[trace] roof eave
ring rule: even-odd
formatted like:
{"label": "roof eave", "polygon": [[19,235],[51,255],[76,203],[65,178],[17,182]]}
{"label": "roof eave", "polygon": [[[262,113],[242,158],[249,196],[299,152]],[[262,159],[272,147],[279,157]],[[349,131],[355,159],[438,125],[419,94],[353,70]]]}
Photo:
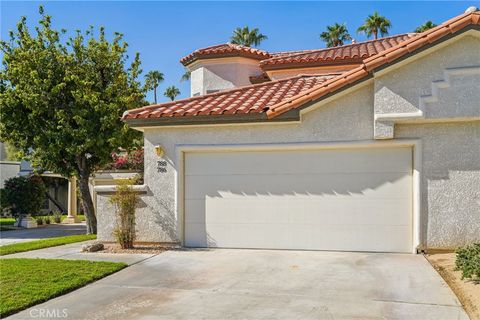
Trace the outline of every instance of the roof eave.
{"label": "roof eave", "polygon": [[152,127],[151,126],[159,127],[185,125],[200,125],[223,124],[259,123],[262,122],[282,122],[299,121],[300,118],[298,110],[292,110],[291,112],[287,112],[272,119],[267,118],[266,113],[231,114],[229,115],[200,115],[194,116],[172,117],[150,118],[129,118],[122,120],[126,122],[130,127],[134,128]]}

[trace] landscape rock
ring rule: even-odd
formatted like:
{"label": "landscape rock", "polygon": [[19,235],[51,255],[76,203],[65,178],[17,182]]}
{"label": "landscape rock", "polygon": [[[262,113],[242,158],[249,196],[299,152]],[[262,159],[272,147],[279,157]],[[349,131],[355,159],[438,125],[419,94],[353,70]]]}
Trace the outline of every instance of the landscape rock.
{"label": "landscape rock", "polygon": [[87,244],[86,244],[82,246],[82,252],[96,252],[104,249],[104,244],[100,242],[95,242]]}

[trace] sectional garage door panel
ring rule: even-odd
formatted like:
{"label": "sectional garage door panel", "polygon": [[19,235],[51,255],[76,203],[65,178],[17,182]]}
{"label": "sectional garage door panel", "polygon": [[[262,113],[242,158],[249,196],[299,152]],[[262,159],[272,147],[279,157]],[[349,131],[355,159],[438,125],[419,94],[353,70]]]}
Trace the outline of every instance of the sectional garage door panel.
{"label": "sectional garage door panel", "polygon": [[185,161],[185,245],[192,247],[210,247],[333,250],[410,252],[412,247],[411,187],[412,183],[411,148],[390,148],[386,149],[344,149],[340,150],[186,153]]}

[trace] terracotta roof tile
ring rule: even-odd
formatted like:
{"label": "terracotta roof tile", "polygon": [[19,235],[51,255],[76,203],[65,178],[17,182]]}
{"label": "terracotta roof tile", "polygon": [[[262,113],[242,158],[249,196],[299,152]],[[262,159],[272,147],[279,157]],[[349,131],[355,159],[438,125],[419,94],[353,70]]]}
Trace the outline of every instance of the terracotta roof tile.
{"label": "terracotta roof tile", "polygon": [[288,99],[316,86],[332,78],[337,75],[301,75],[295,77],[248,86],[180,100],[131,110],[125,113],[122,119],[158,118],[162,117],[183,116],[210,115],[233,114],[264,113],[271,106],[281,103],[284,99]]}
{"label": "terracotta roof tile", "polygon": [[190,54],[179,60],[185,66],[191,63],[200,58],[209,58],[231,56],[241,56],[253,58],[259,60],[270,58],[271,56],[267,51],[262,50],[241,45],[226,43],[227,44],[222,44],[199,49],[196,50]]}
{"label": "terracotta roof tile", "polygon": [[379,39],[336,47],[305,51],[301,52],[285,52],[278,55],[272,54],[273,57],[261,61],[260,66],[265,69],[273,65],[279,65],[305,63],[315,63],[350,60],[360,60],[377,54],[415,36],[415,33],[407,33]]}

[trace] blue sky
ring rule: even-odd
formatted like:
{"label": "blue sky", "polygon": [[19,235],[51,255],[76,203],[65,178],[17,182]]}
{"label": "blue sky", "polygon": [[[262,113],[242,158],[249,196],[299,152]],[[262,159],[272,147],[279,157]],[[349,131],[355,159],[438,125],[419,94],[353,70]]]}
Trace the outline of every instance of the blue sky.
{"label": "blue sky", "polygon": [[[30,2],[1,0],[0,35],[4,40],[10,29],[14,29],[19,18],[25,14],[32,24],[38,19],[38,5],[43,4],[47,13],[53,16],[54,27],[73,31],[77,29],[86,30],[89,25],[105,27],[108,34],[117,31],[123,33],[129,45],[130,57],[135,51],[140,53],[144,73],[152,69],[159,70],[164,73],[165,79],[158,91],[163,94],[164,88],[172,84],[180,88],[182,98],[189,96],[189,82],[179,82],[184,67],[179,63],[179,59],[196,49],[228,41],[233,29],[240,26],[258,27],[269,38],[259,47],[268,51],[277,51],[318,48],[324,47],[324,43],[319,39],[319,33],[323,31],[327,25],[337,22],[346,23],[351,34],[359,41],[365,40],[364,36],[356,34],[356,30],[366,17],[375,10],[390,19],[393,25],[390,34],[410,32],[427,20],[440,23],[464,12],[467,7],[480,5],[478,1],[458,1],[452,2],[418,1],[347,2],[343,1],[317,2],[273,2],[199,2],[123,1],[119,2],[109,1],[105,2],[93,1],[78,2],[68,1],[42,1]],[[160,93],[159,101],[168,101]],[[151,92],[148,100],[153,100]]]}

